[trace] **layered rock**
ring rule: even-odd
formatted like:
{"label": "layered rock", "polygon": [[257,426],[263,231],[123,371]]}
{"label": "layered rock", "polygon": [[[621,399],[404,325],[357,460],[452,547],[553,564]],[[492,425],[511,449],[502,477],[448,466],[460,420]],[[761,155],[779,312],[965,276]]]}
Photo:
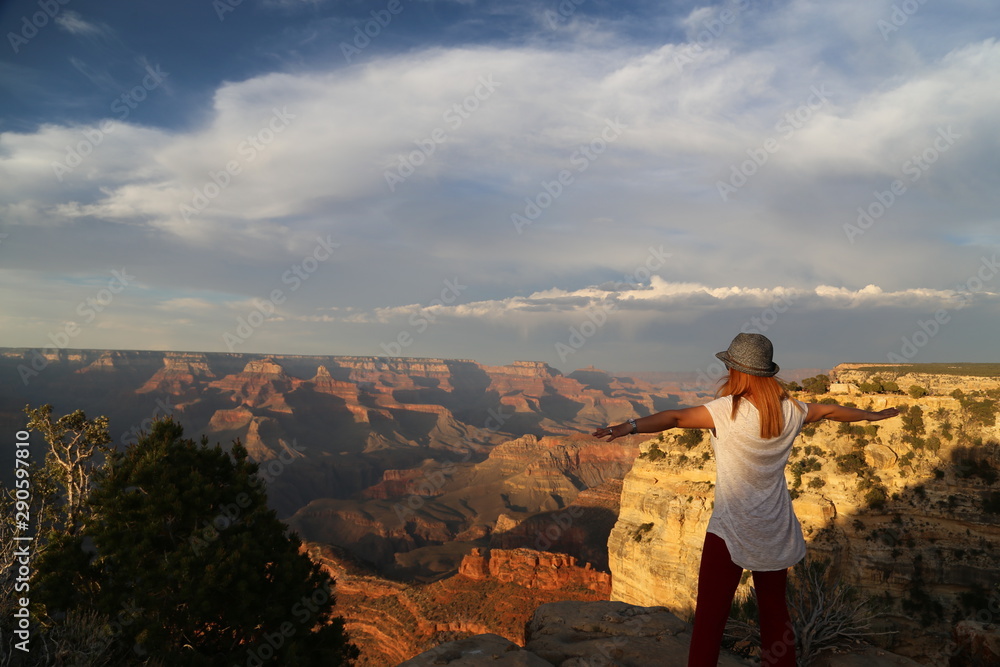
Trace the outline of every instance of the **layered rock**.
{"label": "layered rock", "polygon": [[286,395],[302,384],[302,380],[289,376],[279,364],[268,358],[266,359],[249,361],[241,373],[227,376],[209,383],[208,386],[231,394],[235,402],[256,408],[263,408],[276,412],[291,414],[292,411],[286,400]]}
{"label": "layered rock", "polygon": [[911,385],[921,386],[932,394],[946,396],[958,388],[965,393],[982,392],[1000,388],[1000,376],[963,374],[962,368],[982,368],[986,371],[987,364],[970,364],[956,365],[953,371],[945,372],[927,372],[925,364],[867,364],[843,363],[833,368],[830,373],[831,380],[847,385],[857,386],[870,381],[876,376],[882,379],[896,382],[904,393]]}
{"label": "layered rock", "polygon": [[524,548],[510,550],[493,549],[485,553],[477,548],[464,558],[459,568],[459,574],[475,581],[481,581],[490,578],[505,582],[516,583],[524,588],[546,590],[558,590],[576,586],[590,589],[601,596],[607,596],[611,590],[611,579],[609,574],[594,570],[589,563],[583,567],[577,566],[577,559],[572,556],[542,552]]}
{"label": "layered rock", "polygon": [[[947,664],[939,652],[949,639],[953,620],[976,611],[968,606],[976,591],[991,591],[1000,574],[1000,522],[997,515],[984,512],[988,500],[999,495],[990,484],[1000,463],[996,424],[971,424],[958,401],[947,396],[927,396],[917,400],[901,395],[861,395],[849,398],[865,409],[917,405],[922,409],[923,431],[918,433],[901,418],[854,426],[825,422],[800,434],[786,473],[797,498],[792,502],[806,536],[810,557],[830,560],[833,571],[865,596],[889,601],[888,621],[898,629],[899,652],[932,664]],[[684,617],[693,611],[701,549],[713,502],[714,464],[707,439],[693,447],[672,434],[643,444],[643,453],[624,480],[620,514],[608,542],[613,584],[611,599],[639,605],[664,605]],[[659,458],[648,453],[653,444],[665,455]],[[861,459],[863,476],[855,470]]]}
{"label": "layered rock", "polygon": [[[488,540],[492,548],[510,549],[522,547],[558,551],[600,569],[607,569],[606,542],[616,512],[615,486],[639,451],[628,439],[610,445],[590,437],[565,438],[525,436],[496,446],[480,464],[461,461],[442,463],[427,458],[418,468],[385,470],[379,482],[360,493],[363,500],[316,500],[298,511],[288,521],[308,539],[337,544],[401,576],[437,577],[461,563],[450,543]],[[414,558],[399,558],[399,552],[414,552]],[[420,559],[434,567],[421,570]]]}
{"label": "layered rock", "polygon": [[601,571],[608,571],[608,538],[618,516],[622,487],[622,479],[609,479],[594,487],[580,491],[572,502],[564,509],[539,513],[520,520],[505,514],[499,516],[490,538],[490,547],[508,549],[523,547],[571,555]]}
{"label": "layered rock", "polygon": [[[429,649],[438,659],[455,660],[462,652],[433,650],[438,645],[472,635],[491,634],[506,641],[501,645],[511,651],[525,644],[525,627],[538,604],[562,600],[592,601],[600,599],[600,594],[576,583],[592,577],[592,572],[563,560],[558,569],[568,583],[565,588],[539,588],[539,575],[533,575],[524,582],[536,584],[532,589],[525,586],[513,576],[524,569],[506,565],[521,559],[525,561],[545,555],[514,554],[499,559],[497,569],[503,579],[491,576],[489,564],[476,571],[473,558],[467,570],[478,576],[472,577],[458,575],[426,585],[405,584],[381,579],[328,547],[310,544],[305,547],[312,559],[319,563],[336,581],[334,614],[343,617],[349,637],[362,650],[358,667],[390,667]],[[468,654],[481,657],[487,653]]]}
{"label": "layered rock", "polygon": [[530,652],[523,649],[513,642],[498,635],[487,633],[445,643],[400,664],[399,667],[429,667],[439,665],[449,665],[453,667],[479,667],[485,663],[497,667],[553,667],[551,663]]}
{"label": "layered rock", "polygon": [[317,367],[316,375],[308,382],[316,393],[333,396],[343,401],[344,406],[351,414],[356,422],[369,422],[368,409],[361,404],[360,391],[359,386],[353,382],[335,379],[326,366],[321,365]]}
{"label": "layered rock", "polygon": [[163,366],[144,384],[135,392],[139,394],[153,392],[165,393],[174,396],[184,396],[196,391],[199,384],[217,378],[209,366],[205,354],[191,353],[166,353],[163,358]]}
{"label": "layered rock", "polygon": [[[640,607],[612,601],[584,602],[565,601],[542,604],[536,609],[529,622],[523,647],[491,634],[484,634],[442,644],[403,663],[398,667],[430,667],[439,665],[478,667],[483,664],[573,667],[596,665],[613,665],[617,667],[686,667],[692,627],[663,607]],[[857,653],[824,654],[812,663],[813,667],[921,667],[917,662],[870,646],[857,648]],[[718,663],[719,667],[735,667],[758,664],[723,651]]]}

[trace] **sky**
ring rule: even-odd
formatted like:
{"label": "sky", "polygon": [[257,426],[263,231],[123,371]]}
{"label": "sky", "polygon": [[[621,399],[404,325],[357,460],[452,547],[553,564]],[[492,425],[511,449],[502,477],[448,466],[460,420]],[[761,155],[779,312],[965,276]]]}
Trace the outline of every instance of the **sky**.
{"label": "sky", "polygon": [[729,0],[713,3],[589,0],[372,0],[224,0],[128,1],[14,0],[0,5],[0,346],[31,348],[98,348],[290,354],[462,358],[494,365],[536,359],[567,373],[590,365],[612,371],[706,371],[740,331],[767,334],[783,368],[828,368],[840,362],[996,362],[1000,299],[1000,43],[1000,8],[991,0]]}

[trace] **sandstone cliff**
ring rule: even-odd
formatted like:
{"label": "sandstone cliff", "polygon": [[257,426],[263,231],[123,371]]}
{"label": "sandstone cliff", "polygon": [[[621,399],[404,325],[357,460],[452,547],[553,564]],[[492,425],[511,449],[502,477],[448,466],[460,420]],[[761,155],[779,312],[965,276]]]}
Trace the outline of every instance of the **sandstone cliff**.
{"label": "sandstone cliff", "polygon": [[[621,667],[686,667],[691,627],[663,606],[641,607],[613,601],[581,602],[563,601],[540,605],[533,613],[528,624],[523,645],[493,634],[482,634],[445,643],[403,662],[399,667],[429,667],[443,665],[454,667],[479,667],[483,665],[502,667],[581,667],[593,665]],[[852,654],[825,654],[811,667],[919,667],[919,664],[904,657],[869,647]],[[723,651],[718,666],[734,667],[758,664]]]}
{"label": "sandstone cliff", "polygon": [[348,555],[326,546],[307,544],[304,548],[335,580],[336,615],[344,617],[350,640],[362,649],[358,667],[392,667],[421,652],[457,638],[489,633],[519,645],[525,644],[525,627],[538,604],[561,600],[591,601],[605,599],[610,589],[609,575],[579,566],[574,559],[525,549],[468,554],[460,574],[429,584],[408,584],[385,580],[353,562]]}
{"label": "sandstone cliff", "polygon": [[638,447],[629,439],[610,444],[587,436],[537,438],[529,435],[496,445],[484,461],[442,463],[429,459],[413,469],[384,471],[381,480],[364,491],[361,499],[317,499],[302,507],[287,521],[307,539],[342,547],[394,576],[430,581],[455,572],[463,555],[476,546],[509,549],[521,547],[561,552],[600,569],[607,569],[607,537],[618,511],[614,490],[638,453]]}
{"label": "sandstone cliff", "polygon": [[[845,582],[889,605],[885,623],[897,631],[895,650],[935,665],[948,663],[941,650],[950,640],[953,624],[982,612],[993,618],[987,602],[1000,577],[1000,485],[994,486],[1000,466],[1000,430],[988,412],[990,397],[967,389],[965,403],[940,393],[954,390],[954,379],[938,379],[913,374],[898,376],[933,391],[919,400],[897,394],[838,396],[839,402],[853,401],[860,407],[876,410],[895,405],[908,411],[903,418],[853,425],[824,422],[800,434],[786,474],[812,558],[827,558]],[[707,435],[698,444],[680,433],[650,439],[624,481],[619,518],[609,538],[609,557],[613,580],[612,599],[639,605],[664,605],[685,618],[692,612],[702,543],[711,512],[715,472]],[[870,381],[875,372],[838,367],[837,380],[856,384]],[[979,391],[995,390],[995,379],[980,378]],[[829,397],[801,396],[810,403]]]}
{"label": "sandstone cliff", "polygon": [[[527,435],[538,438],[585,433],[602,424],[670,404],[673,399],[650,384],[617,377],[595,369],[569,377],[541,362],[521,361],[502,366],[486,366],[467,360],[342,356],[296,356],[211,353],[98,350],[0,349],[0,370],[12,377],[24,375],[26,383],[0,393],[0,420],[17,428],[25,404],[52,403],[57,411],[85,410],[88,414],[109,416],[115,443],[133,442],[157,418],[169,416],[179,421],[192,438],[203,434],[225,446],[239,438],[267,473],[271,506],[285,519],[313,501],[358,499],[405,501],[422,486],[420,480],[435,466],[482,463],[495,445]],[[509,516],[528,510],[559,509],[570,503],[575,492],[610,476],[622,477],[626,469],[595,450],[590,461],[573,462],[579,481],[549,474],[557,453],[524,469],[509,502]],[[454,532],[469,537],[486,537],[505,502],[496,497],[496,506],[475,509],[484,518]],[[528,496],[547,485],[548,506],[533,507]],[[445,514],[469,515],[465,508],[445,508]],[[462,503],[461,493],[440,501]],[[615,470],[601,471],[605,462]]]}

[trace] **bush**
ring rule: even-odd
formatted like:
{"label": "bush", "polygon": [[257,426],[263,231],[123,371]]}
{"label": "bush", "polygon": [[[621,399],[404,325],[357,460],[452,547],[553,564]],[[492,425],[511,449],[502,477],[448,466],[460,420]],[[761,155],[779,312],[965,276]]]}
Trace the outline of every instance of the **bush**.
{"label": "bush", "polygon": [[654,524],[650,522],[651,523],[644,523],[637,527],[633,534],[633,539],[638,542],[641,541],[642,537],[652,529]]}
{"label": "bush", "polygon": [[864,499],[869,508],[876,510],[880,510],[884,509],[885,504],[888,499],[887,489],[881,486],[877,486],[867,491],[864,497]]}
{"label": "bush", "polygon": [[868,472],[870,469],[863,455],[855,451],[850,453],[838,456],[836,460],[838,471],[844,474],[852,472],[860,476]]}
{"label": "bush", "polygon": [[997,404],[996,400],[984,399],[980,401],[970,399],[962,401],[962,406],[967,415],[970,422],[980,424],[984,426],[993,426],[996,420]]}
{"label": "bush", "polygon": [[[882,612],[876,599],[862,597],[858,590],[834,576],[827,560],[807,560],[794,566],[788,579],[788,604],[796,641],[796,656],[799,665],[809,665],[822,651],[847,646],[863,640],[869,640],[886,633],[877,631],[871,626]],[[747,600],[734,603],[730,620],[726,628],[727,643],[760,646],[759,626],[756,622],[758,609],[755,598],[751,595]]]}
{"label": "bush", "polygon": [[647,458],[651,461],[656,461],[665,458],[666,454],[661,450],[659,448],[656,443],[653,443],[647,451],[639,458]]}
{"label": "bush", "polygon": [[897,383],[890,380],[884,380],[877,375],[872,377],[869,382],[864,382],[859,385],[859,389],[864,393],[876,394],[895,393],[901,393]]}
{"label": "bush", "polygon": [[911,398],[918,399],[928,395],[928,390],[920,386],[916,385],[911,385],[907,393]]}
{"label": "bush", "polygon": [[802,387],[804,391],[813,394],[824,394],[828,392],[831,382],[828,376],[824,374],[821,374],[802,380]]}
{"label": "bush", "polygon": [[702,429],[684,429],[681,434],[677,436],[677,442],[688,450],[702,443],[705,431]]}
{"label": "bush", "polygon": [[826,481],[819,477],[814,477],[809,481],[808,487],[812,489],[817,489],[821,488],[826,485]]}

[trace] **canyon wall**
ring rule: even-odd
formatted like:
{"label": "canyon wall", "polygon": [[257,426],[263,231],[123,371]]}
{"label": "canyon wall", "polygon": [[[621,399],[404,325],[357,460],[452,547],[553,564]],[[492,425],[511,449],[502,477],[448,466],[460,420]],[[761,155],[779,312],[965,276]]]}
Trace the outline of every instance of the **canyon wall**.
{"label": "canyon wall", "polygon": [[[1000,573],[1000,430],[995,419],[998,378],[940,377],[913,373],[887,374],[883,368],[865,371],[844,366],[836,368],[835,379],[854,388],[851,396],[799,396],[808,403],[833,398],[875,411],[892,405],[907,410],[902,417],[872,423],[842,424],[823,421],[800,434],[786,472],[795,508],[806,537],[810,559],[826,559],[843,582],[887,605],[883,623],[897,631],[895,650],[937,664],[946,664],[940,653],[959,620],[994,615],[989,601],[997,596]],[[643,451],[624,481],[619,518],[609,538],[609,557],[613,580],[612,599],[640,605],[664,605],[684,618],[693,612],[701,549],[712,508],[715,471],[707,434],[698,444],[673,432],[641,444]],[[856,385],[871,381],[876,373],[884,380],[895,379],[905,391],[911,382],[932,392],[919,398],[898,394],[862,394]],[[946,394],[963,387],[962,401]]]}
{"label": "canyon wall", "polygon": [[350,640],[362,650],[358,667],[393,667],[404,660],[444,642],[472,635],[493,633],[519,645],[525,644],[525,627],[538,605],[561,600],[592,601],[606,599],[610,589],[610,575],[579,565],[574,558],[540,552],[529,549],[474,551],[465,555],[458,574],[430,584],[410,584],[385,580],[352,561],[345,553],[324,545],[308,544],[303,547],[336,581],[334,614],[343,617]]}

